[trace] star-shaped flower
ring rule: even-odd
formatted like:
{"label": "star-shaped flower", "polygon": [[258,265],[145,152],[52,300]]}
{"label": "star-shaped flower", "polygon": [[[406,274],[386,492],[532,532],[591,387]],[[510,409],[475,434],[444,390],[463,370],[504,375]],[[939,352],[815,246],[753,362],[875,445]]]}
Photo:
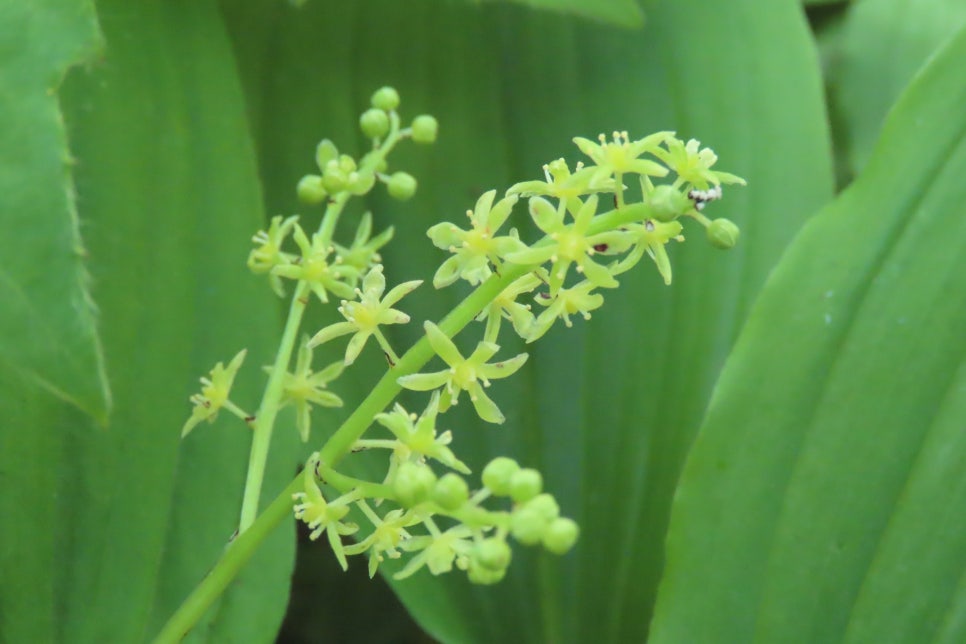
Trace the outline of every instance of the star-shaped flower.
{"label": "star-shaped flower", "polygon": [[494,363],[486,363],[499,349],[498,345],[488,342],[480,342],[469,358],[464,358],[450,338],[432,322],[427,321],[424,326],[430,344],[438,355],[447,363],[448,368],[439,372],[404,376],[398,379],[399,384],[405,388],[420,391],[428,391],[444,387],[438,411],[444,411],[457,402],[461,391],[467,391],[478,415],[485,421],[500,424],[506,420],[497,406],[486,394],[483,388],[489,386],[492,379],[504,378],[513,374],[526,362],[528,355],[523,353],[505,361]]}
{"label": "star-shaped flower", "polygon": [[525,247],[513,233],[507,236],[497,236],[496,233],[505,222],[518,199],[517,195],[509,195],[493,205],[496,190],[490,190],[480,197],[473,211],[467,211],[471,226],[469,230],[464,230],[449,222],[442,222],[431,227],[427,233],[435,246],[454,254],[440,266],[435,275],[433,283],[436,288],[442,288],[461,278],[476,286],[492,274],[490,263],[498,264],[506,254]]}
{"label": "star-shaped flower", "polygon": [[219,411],[223,406],[244,419],[247,415],[229,401],[229,394],[235,377],[246,355],[247,350],[241,350],[225,367],[222,362],[218,362],[210,372],[210,378],[203,377],[199,380],[203,386],[200,394],[195,394],[190,397],[190,402],[194,403],[192,414],[182,428],[181,437],[186,436],[196,425],[205,420],[213,423]]}
{"label": "star-shaped flower", "polygon": [[452,441],[452,432],[447,430],[437,436],[436,426],[439,404],[439,393],[435,391],[429,404],[420,417],[407,413],[405,409],[397,403],[392,412],[379,414],[374,418],[397,438],[398,444],[395,451],[398,459],[407,460],[413,455],[437,460],[444,465],[464,474],[470,474],[470,469],[447,447]]}
{"label": "star-shaped flower", "polygon": [[[328,407],[340,407],[344,404],[340,397],[326,389],[329,383],[337,378],[342,373],[344,366],[342,362],[334,362],[318,372],[312,372],[312,349],[304,337],[297,356],[295,371],[283,375],[283,394],[280,406],[294,405],[296,409],[296,425],[303,442],[308,442],[310,434],[310,414],[312,405]],[[264,367],[266,372],[271,373],[272,367]]]}
{"label": "star-shaped flower", "polygon": [[[259,231],[251,240],[259,245],[250,252],[247,262],[248,267],[256,274],[270,273],[277,266],[291,263],[294,257],[288,253],[282,252],[281,247],[285,240],[295,227],[298,217],[294,216],[283,219],[280,215],[272,218],[268,231]],[[285,295],[279,276],[275,274],[270,274],[269,279],[272,290],[281,297]]]}
{"label": "star-shaped flower", "polygon": [[519,195],[523,197],[543,196],[555,198],[565,202],[569,211],[574,215],[582,203],[578,197],[599,192],[613,192],[616,188],[616,182],[610,176],[602,176],[595,166],[584,168],[582,163],[577,164],[575,172],[571,172],[565,160],[561,158],[544,165],[545,181],[534,180],[517,183],[507,190],[507,195]]}
{"label": "star-shaped flower", "polygon": [[452,527],[444,532],[429,536],[415,537],[401,544],[402,548],[407,551],[423,550],[419,554],[413,557],[404,568],[394,575],[394,579],[400,580],[409,577],[425,565],[433,575],[439,575],[452,571],[454,560],[459,568],[464,569],[468,566],[470,555],[473,549],[472,532],[470,528],[463,524]]}
{"label": "star-shaped flower", "polygon": [[383,297],[386,285],[382,265],[377,265],[368,272],[363,280],[362,290],[355,290],[358,301],[343,300],[338,310],[346,320],[328,326],[319,331],[309,342],[309,346],[314,347],[346,334],[353,333],[346,350],[344,364],[349,365],[354,362],[370,337],[375,336],[377,341],[394,364],[398,359],[379,327],[381,325],[409,323],[410,319],[408,315],[391,307],[405,296],[422,284],[421,280],[409,281],[396,286]]}
{"label": "star-shaped flower", "polygon": [[642,223],[630,224],[625,227],[625,233],[629,239],[634,239],[635,247],[617,265],[612,268],[615,274],[622,273],[637,264],[646,252],[655,263],[666,285],[670,285],[672,280],[672,271],[670,261],[665,246],[670,240],[683,241],[682,226],[678,221],[663,222],[656,220],[648,219]]}
{"label": "star-shaped flower", "polygon": [[597,174],[595,178],[598,182],[601,178],[615,176],[619,179],[624,174],[635,174],[660,177],[666,176],[668,171],[664,166],[651,160],[638,158],[645,153],[653,153],[662,142],[674,138],[673,132],[659,132],[635,141],[630,141],[628,132],[613,132],[612,141],[608,142],[604,134],[598,135],[599,143],[580,137],[575,137],[573,141],[581,151],[592,159],[596,166]]}
{"label": "star-shaped flower", "polygon": [[607,268],[597,263],[592,259],[597,247],[606,247],[619,241],[621,236],[620,231],[609,231],[589,236],[586,233],[595,215],[598,201],[597,195],[591,195],[579,210],[572,225],[564,223],[564,210],[539,197],[531,197],[529,211],[538,227],[554,242],[508,254],[506,260],[516,264],[531,264],[538,265],[548,261],[553,262],[549,272],[552,295],[562,285],[570,265],[576,263],[578,272],[582,273],[597,286],[612,288],[619,285]]}
{"label": "star-shaped flower", "polygon": [[[360,276],[370,269],[382,260],[378,251],[390,241],[394,234],[394,229],[390,226],[374,237],[371,237],[372,229],[372,216],[370,212],[366,212],[362,217],[352,244],[348,247],[333,243],[337,255],[341,260],[342,264],[355,268]],[[349,282],[354,286],[355,282]]]}
{"label": "star-shaped flower", "polygon": [[534,318],[529,305],[516,301],[520,296],[531,292],[544,283],[536,273],[530,273],[516,280],[501,292],[481,313],[477,318],[478,321],[487,320],[486,338],[498,338],[499,322],[504,318],[510,320],[516,333],[522,338],[526,337],[527,331]]}
{"label": "star-shaped flower", "polygon": [[358,495],[353,491],[330,502],[326,501],[315,479],[315,466],[318,457],[316,453],[308,462],[303,473],[304,491],[292,495],[294,501],[299,501],[293,508],[295,518],[304,522],[311,529],[310,539],[315,540],[324,532],[343,570],[348,569],[344,548],[340,536],[353,534],[359,529],[355,523],[341,521],[349,513],[350,505]]}
{"label": "star-shaped flower", "polygon": [[388,512],[384,517],[380,518],[363,499],[356,503],[374,525],[373,532],[363,540],[344,549],[346,555],[354,555],[369,551],[369,577],[374,577],[380,563],[384,561],[384,555],[392,559],[398,559],[402,553],[398,548],[401,543],[409,539],[410,535],[406,528],[419,522],[412,514],[401,509],[396,509]]}
{"label": "star-shaped flower", "polygon": [[590,312],[602,306],[604,299],[602,295],[592,292],[597,286],[589,281],[585,280],[570,288],[561,288],[554,297],[547,296],[543,297],[538,296],[537,301],[548,308],[536,318],[528,331],[526,341],[531,343],[543,336],[551,327],[557,318],[563,319],[566,326],[571,327],[570,315],[579,314],[587,321],[591,318]]}
{"label": "star-shaped flower", "polygon": [[674,183],[675,187],[683,183],[688,184],[699,190],[707,190],[711,185],[730,184],[746,185],[745,180],[731,173],[716,171],[710,169],[717,161],[717,155],[709,148],[700,148],[700,142],[695,139],[691,139],[685,143],[679,139],[672,137],[665,141],[666,149],[658,147],[652,153],[660,159],[679,176]]}
{"label": "star-shaped flower", "polygon": [[335,249],[323,246],[322,240],[317,233],[311,242],[300,226],[296,222],[293,236],[301,252],[301,257],[289,264],[278,265],[271,269],[271,274],[287,278],[306,282],[311,290],[324,302],[328,302],[327,290],[348,299],[353,296],[353,289],[346,281],[358,278],[358,270],[351,266],[342,265],[339,261],[329,264],[328,258]]}

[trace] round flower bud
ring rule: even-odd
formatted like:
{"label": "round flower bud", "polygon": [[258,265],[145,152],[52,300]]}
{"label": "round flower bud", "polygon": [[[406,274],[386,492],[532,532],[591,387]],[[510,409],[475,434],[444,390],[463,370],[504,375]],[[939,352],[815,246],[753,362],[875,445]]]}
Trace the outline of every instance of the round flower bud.
{"label": "round flower bud", "polygon": [[491,585],[497,583],[503,579],[506,573],[506,569],[494,570],[490,570],[479,564],[471,561],[467,571],[468,579],[473,583],[483,585]]}
{"label": "round flower bud", "polygon": [[372,107],[389,112],[396,109],[400,102],[399,94],[393,87],[386,86],[377,90],[372,96],[371,101]]}
{"label": "round flower bud", "polygon": [[325,167],[329,162],[338,158],[338,150],[332,141],[328,139],[323,139],[318,145],[316,149],[316,162],[319,168],[324,172]]}
{"label": "round flower bud", "polygon": [[322,186],[327,190],[329,194],[336,194],[345,190],[347,186],[347,175],[338,166],[336,162],[331,162],[325,166],[321,180]]}
{"label": "round flower bud", "polygon": [[547,519],[536,510],[529,507],[525,506],[514,511],[511,516],[510,527],[510,532],[516,540],[525,545],[535,545],[541,541],[548,525]]}
{"label": "round flower bud", "polygon": [[395,172],[390,178],[387,184],[389,195],[398,200],[403,201],[410,199],[415,194],[417,186],[417,180],[411,175],[404,172]]}
{"label": "round flower bud", "polygon": [[417,143],[429,144],[436,141],[438,130],[438,122],[432,115],[420,115],[414,119],[411,126],[412,134],[412,140]]}
{"label": "round flower bud", "polygon": [[526,503],[525,507],[536,512],[547,521],[551,521],[555,519],[559,516],[559,506],[552,495],[544,493],[538,495]]}
{"label": "round flower bud", "polygon": [[408,461],[403,463],[397,468],[393,480],[393,489],[400,504],[407,509],[427,500],[435,485],[436,481],[435,475],[429,467],[425,465]]}
{"label": "round flower bud", "polygon": [[725,218],[720,218],[712,221],[706,229],[706,233],[709,240],[714,247],[725,250],[733,248],[737,244],[740,231],[737,225]]}
{"label": "round flower bud", "polygon": [[316,204],[320,203],[326,199],[328,195],[323,183],[322,177],[317,175],[306,175],[297,183],[297,194],[300,201],[307,204]]}
{"label": "round flower bud", "polygon": [[388,115],[385,111],[376,108],[372,108],[365,111],[360,117],[360,126],[362,131],[365,136],[371,139],[376,139],[384,136],[388,133],[390,126]]}
{"label": "round flower bud", "polygon": [[531,468],[525,468],[519,470],[512,475],[509,485],[510,492],[509,493],[513,501],[518,502],[523,502],[528,501],[538,495],[542,490],[542,477],[539,471]]}
{"label": "round flower bud", "polygon": [[652,210],[653,218],[663,222],[672,221],[681,215],[693,205],[690,199],[684,194],[669,185],[659,185],[650,194],[647,201]]}
{"label": "round flower bud", "polygon": [[475,546],[473,556],[473,560],[481,566],[487,569],[495,571],[504,570],[509,566],[512,554],[510,547],[503,538],[492,537],[479,541]]}
{"label": "round flower bud", "polygon": [[454,511],[466,503],[469,497],[469,491],[468,486],[464,479],[455,473],[450,472],[446,474],[437,481],[432,494],[432,500],[447,511]]}
{"label": "round flower bud", "polygon": [[363,195],[369,192],[375,184],[375,175],[371,172],[363,171],[361,172],[354,172],[349,175],[347,185],[347,189],[354,195]]}
{"label": "round flower bud", "polygon": [[510,481],[512,476],[520,469],[518,464],[514,460],[507,457],[497,457],[490,462],[484,469],[482,473],[482,482],[492,493],[498,496],[508,496],[510,492]]}
{"label": "round flower bud", "polygon": [[548,525],[543,535],[543,544],[545,548],[552,553],[560,555],[564,554],[572,548],[576,541],[579,535],[579,528],[575,521],[568,518],[557,518]]}
{"label": "round flower bud", "polygon": [[358,167],[354,158],[343,153],[336,161],[337,167],[346,175],[356,171]]}

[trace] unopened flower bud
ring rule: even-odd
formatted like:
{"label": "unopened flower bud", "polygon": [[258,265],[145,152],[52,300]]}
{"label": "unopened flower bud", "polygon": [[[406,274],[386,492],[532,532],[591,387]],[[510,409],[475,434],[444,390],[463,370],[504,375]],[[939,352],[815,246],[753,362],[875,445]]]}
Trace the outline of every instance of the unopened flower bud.
{"label": "unopened flower bud", "polygon": [[320,203],[326,199],[328,194],[323,184],[322,177],[317,175],[306,175],[297,183],[297,195],[300,201],[307,204],[316,204]]}
{"label": "unopened flower bud", "polygon": [[372,95],[371,101],[372,107],[389,112],[396,109],[400,102],[399,94],[393,87],[386,86],[379,89]]}
{"label": "unopened flower bud", "polygon": [[663,222],[672,221],[681,215],[693,205],[690,199],[684,194],[669,185],[658,185],[650,194],[647,201],[651,208],[654,219]]}
{"label": "unopened flower bud", "polygon": [[434,488],[432,496],[432,500],[448,511],[453,511],[465,504],[469,497],[469,491],[468,486],[464,479],[455,473],[450,472],[441,477],[437,482]]}
{"label": "unopened flower bud", "polygon": [[425,465],[408,461],[401,464],[396,471],[393,481],[393,489],[397,497],[397,501],[405,508],[410,508],[427,500],[435,485],[436,481],[435,475],[429,467]]}
{"label": "unopened flower bud", "polygon": [[363,113],[360,117],[360,126],[362,131],[365,136],[371,139],[381,138],[388,133],[390,126],[389,118],[387,113],[381,109],[371,108]]}
{"label": "unopened flower bud", "polygon": [[563,554],[570,550],[576,542],[579,535],[579,528],[575,521],[568,518],[557,518],[548,525],[543,535],[543,545],[549,551],[555,554]]}
{"label": "unopened flower bud", "polygon": [[482,482],[492,493],[498,496],[508,496],[510,493],[510,482],[512,477],[520,468],[515,460],[505,457],[497,457],[490,462],[484,469],[482,473]]}
{"label": "unopened flower bud", "polygon": [[542,477],[539,471],[531,468],[523,468],[514,473],[510,480],[510,497],[516,502],[523,502],[528,501],[538,495],[542,490]]}
{"label": "unopened flower bud", "polygon": [[738,226],[728,219],[720,218],[712,221],[708,226],[706,230],[707,237],[714,247],[725,250],[733,248],[737,244],[740,232]]}
{"label": "unopened flower bud", "polygon": [[438,130],[438,122],[432,115],[420,115],[413,120],[411,128],[412,132],[412,140],[417,143],[429,144],[436,141]]}
{"label": "unopened flower bud", "polygon": [[512,556],[512,552],[509,546],[504,539],[496,537],[491,537],[480,541],[476,544],[473,557],[477,563],[487,569],[495,571],[504,570],[509,566]]}
{"label": "unopened flower bud", "polygon": [[395,172],[390,178],[387,184],[389,195],[398,200],[403,201],[410,199],[415,194],[417,187],[417,181],[413,176],[405,172]]}

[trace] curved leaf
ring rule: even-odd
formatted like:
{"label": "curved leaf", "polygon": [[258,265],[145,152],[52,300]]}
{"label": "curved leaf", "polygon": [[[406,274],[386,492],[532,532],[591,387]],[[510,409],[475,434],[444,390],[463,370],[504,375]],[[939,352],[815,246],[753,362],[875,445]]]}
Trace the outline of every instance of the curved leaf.
{"label": "curved leaf", "polygon": [[850,170],[853,175],[864,167],[878,138],[886,115],[903,89],[922,65],[966,20],[966,4],[956,0],[932,0],[913,2],[906,0],[866,0],[849,7],[838,28],[837,39],[830,72],[830,105],[843,130],[842,135]]}
{"label": "curved leaf", "polygon": [[4,126],[0,130],[0,227],[5,231],[0,240],[0,362],[34,383],[104,422],[111,403],[95,321],[95,309],[88,291],[88,279],[83,263],[85,252],[80,237],[71,169],[72,160],[56,95],[68,67],[93,58],[101,43],[92,5],[89,0],[45,1],[28,3],[6,2],[0,9],[0,99]]}
{"label": "curved leaf", "polygon": [[807,224],[776,269],[752,313],[719,382],[704,425],[689,458],[676,496],[668,539],[669,561],[652,630],[655,642],[755,641],[956,642],[966,638],[966,589],[961,582],[966,560],[966,433],[966,277],[960,264],[966,244],[966,222],[962,215],[966,161],[966,83],[961,72],[966,53],[966,31],[962,31],[920,74],[892,112],[868,167],[850,189]]}
{"label": "curved leaf", "polygon": [[[261,195],[237,75],[219,12],[212,2],[129,3],[122,0],[105,0],[98,5],[107,44],[105,61],[68,79],[64,91],[67,120],[78,163],[79,205],[87,226],[95,294],[101,308],[106,357],[117,400],[109,431],[86,438],[69,431],[58,470],[61,524],[66,528],[60,621],[63,641],[142,641],[151,636],[204,575],[236,527],[250,436],[247,428],[224,413],[215,425],[199,427],[181,444],[180,428],[190,413],[187,397],[198,388],[198,377],[245,346],[250,350],[232,395],[241,407],[252,409],[263,378],[260,367],[270,361],[280,334],[277,297],[244,267],[251,236],[262,224]],[[291,526],[277,533],[260,558],[233,586],[194,637],[222,641],[272,641],[286,602],[294,539]],[[275,465],[265,481],[270,491],[294,473],[296,434],[279,431]]]}
{"label": "curved leaf", "polygon": [[639,27],[643,24],[644,16],[636,0],[595,0],[591,3],[584,0],[511,0],[536,9],[550,10],[598,20],[623,27]]}

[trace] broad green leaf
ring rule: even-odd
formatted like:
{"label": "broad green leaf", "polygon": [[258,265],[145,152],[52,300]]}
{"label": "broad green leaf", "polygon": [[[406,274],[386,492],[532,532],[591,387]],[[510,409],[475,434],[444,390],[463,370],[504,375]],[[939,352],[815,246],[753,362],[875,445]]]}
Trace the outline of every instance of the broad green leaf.
{"label": "broad green leaf", "polygon": [[632,0],[511,0],[538,10],[549,10],[607,22],[624,27],[640,27],[644,20],[644,15],[637,1]]}
{"label": "broad green leaf", "polygon": [[[63,101],[77,166],[78,201],[88,238],[94,295],[100,308],[106,360],[117,400],[108,431],[85,437],[75,422],[67,427],[51,471],[56,478],[59,507],[55,521],[68,535],[57,555],[63,566],[58,615],[62,641],[136,642],[150,638],[206,572],[236,528],[250,436],[248,428],[224,412],[214,425],[202,425],[182,443],[179,430],[191,411],[186,398],[199,387],[197,378],[246,346],[249,352],[232,397],[244,408],[254,409],[264,378],[260,367],[271,360],[279,331],[277,298],[244,267],[251,236],[262,224],[261,194],[234,63],[217,8],[210,2],[134,3],[106,0],[97,5],[107,45],[103,61],[68,78]],[[194,640],[271,642],[286,604],[294,534],[290,526],[279,532],[197,632]],[[277,435],[279,454],[265,484],[271,494],[293,473],[295,432],[284,426]]]}
{"label": "broad green leaf", "polygon": [[903,89],[922,65],[966,20],[966,4],[958,0],[930,0],[915,2],[904,0],[866,0],[852,5],[844,15],[836,37],[835,49],[829,70],[830,104],[842,143],[846,148],[847,169],[853,175],[861,171],[869,159],[887,113]]}
{"label": "broad green leaf", "polygon": [[961,65],[966,56],[966,30],[962,32],[922,71],[892,111],[866,170],[847,191],[810,221],[790,247],[758,300],[718,383],[704,426],[690,455],[676,496],[668,539],[669,560],[651,633],[655,642],[757,641],[768,642],[959,642],[966,638],[966,589],[961,582],[966,559],[966,433],[966,280],[961,263],[966,243],[966,221],[962,216],[966,162],[966,88]]}
{"label": "broad green leaf", "polygon": [[[676,283],[668,290],[650,265],[632,274],[591,323],[558,330],[535,347],[525,371],[491,389],[508,419],[500,428],[478,422],[462,404],[444,417],[441,425],[455,432],[454,448],[475,470],[501,452],[542,469],[564,512],[580,520],[584,533],[576,553],[563,560],[516,548],[509,578],[496,588],[473,588],[458,574],[440,580],[424,575],[393,585],[429,633],[445,641],[640,641],[646,632],[650,607],[661,572],[664,529],[678,472],[703,413],[711,387],[747,308],[784,246],[807,216],[831,197],[830,157],[816,57],[797,1],[762,3],[744,0],[726,3],[700,2],[653,3],[643,32],[626,32],[556,15],[498,6],[479,8],[433,2],[370,2],[336,10],[333,3],[311,2],[300,12],[275,2],[224,5],[253,113],[269,211],[297,212],[292,186],[311,169],[314,142],[327,136],[349,152],[362,149],[355,123],[373,88],[389,83],[399,87],[404,115],[432,112],[441,122],[439,143],[429,148],[409,147],[391,159],[390,168],[411,171],[421,182],[416,198],[400,206],[378,195],[370,201],[378,228],[394,224],[397,238],[383,252],[390,282],[430,277],[445,255],[430,248],[424,231],[432,222],[459,219],[483,191],[541,175],[541,164],[562,155],[579,160],[570,138],[627,128],[634,137],[666,127],[703,140],[720,154],[720,166],[748,177],[750,188],[730,190],[710,214],[734,218],[743,228],[742,245],[730,254],[712,250],[699,229],[688,229],[689,243],[672,248]],[[403,348],[419,336],[421,319],[437,320],[466,292],[455,287],[436,293],[426,284],[404,302],[415,323],[393,337]],[[386,366],[379,352],[366,352],[339,393],[348,401],[358,400]],[[503,350],[508,357],[522,349],[508,335]],[[522,207],[514,223],[532,235]],[[403,401],[418,411],[426,398],[413,395]],[[694,31],[699,14],[704,24],[730,26]],[[369,475],[379,476],[378,463],[367,463]],[[474,330],[458,339],[472,344]]]}
{"label": "broad green leaf", "polygon": [[103,422],[111,404],[84,261],[85,253],[79,230],[72,173],[73,163],[56,94],[68,67],[91,59],[102,43],[90,0],[45,0],[31,3],[5,2],[0,7],[0,112],[4,121],[0,131],[0,226],[4,231],[0,242],[0,368],[13,371]]}

